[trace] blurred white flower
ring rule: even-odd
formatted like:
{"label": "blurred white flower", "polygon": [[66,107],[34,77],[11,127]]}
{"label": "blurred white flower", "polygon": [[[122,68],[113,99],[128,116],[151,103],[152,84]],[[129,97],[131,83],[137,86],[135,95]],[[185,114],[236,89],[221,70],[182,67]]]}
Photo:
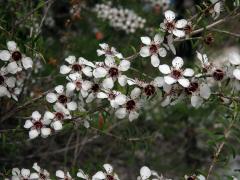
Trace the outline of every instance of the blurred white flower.
{"label": "blurred white flower", "polygon": [[32,59],[29,57],[27,57],[23,54],[22,54],[17,46],[16,42],[12,41],[8,41],[7,44],[8,50],[0,50],[0,59],[3,61],[7,62],[7,68],[8,72],[12,74],[16,74],[17,72],[22,71],[23,68],[26,69],[32,68],[33,64]]}
{"label": "blurred white flower", "polygon": [[139,114],[137,111],[140,107],[139,97],[141,94],[141,89],[136,87],[131,91],[130,97],[127,97],[127,99],[125,103],[119,108],[116,110],[115,114],[117,118],[122,119],[128,116],[129,121],[132,121],[138,118]]}
{"label": "blurred white flower", "polygon": [[188,22],[186,21],[188,20],[183,19],[179,20],[175,20],[176,16],[176,15],[173,11],[169,10],[165,11],[164,15],[165,17],[164,22],[160,24],[160,26],[163,30],[169,32],[167,33],[173,34],[178,37],[180,37],[180,38],[185,36],[185,32],[184,29],[186,26]]}
{"label": "blurred white flower", "polygon": [[74,180],[71,176],[69,172],[65,172],[61,170],[57,170],[56,173],[56,177],[60,178],[58,179],[61,180]]}
{"label": "blurred white flower", "polygon": [[75,73],[76,72],[80,74],[82,74],[82,73],[87,76],[90,77],[92,76],[92,68],[95,67],[93,63],[81,57],[77,60],[75,56],[69,56],[64,60],[70,65],[62,65],[60,68],[60,73],[63,74]]}
{"label": "blurred white flower", "polygon": [[40,135],[44,138],[48,137],[51,133],[51,129],[48,127],[47,127],[49,124],[49,122],[42,119],[41,115],[38,111],[34,111],[30,120],[26,120],[25,125],[24,123],[24,128],[29,129],[30,129],[29,134],[29,138],[32,139],[33,139],[39,136]]}
{"label": "blurred white flower", "polygon": [[139,53],[140,53],[140,56],[145,57],[151,56],[151,63],[154,67],[158,67],[160,63],[160,60],[158,56],[163,57],[165,57],[167,54],[167,52],[165,48],[163,47],[161,47],[161,45],[164,39],[160,34],[156,34],[154,37],[153,41],[148,37],[141,37],[141,40],[144,45],[141,49]]}
{"label": "blurred white flower", "polygon": [[118,175],[114,172],[112,165],[108,164],[104,164],[103,167],[105,170],[105,172],[101,171],[98,171],[97,173],[93,175],[92,180],[119,180],[119,179]]}
{"label": "blurred white flower", "polygon": [[72,101],[71,97],[71,93],[66,91],[65,92],[64,86],[60,85],[59,85],[55,87],[55,91],[56,93],[51,92],[46,95],[46,100],[50,103],[60,103],[66,107],[69,111],[73,111],[77,109],[77,105],[75,101]]}
{"label": "blurred white flower", "polygon": [[190,83],[190,81],[184,77],[191,77],[194,75],[194,71],[190,68],[185,68],[187,69],[183,70],[182,67],[184,63],[183,59],[179,57],[175,57],[172,62],[172,67],[170,68],[167,64],[161,65],[159,67],[160,72],[164,74],[165,74],[164,79],[165,82],[170,85],[175,83],[177,82],[184,87],[188,87]]}

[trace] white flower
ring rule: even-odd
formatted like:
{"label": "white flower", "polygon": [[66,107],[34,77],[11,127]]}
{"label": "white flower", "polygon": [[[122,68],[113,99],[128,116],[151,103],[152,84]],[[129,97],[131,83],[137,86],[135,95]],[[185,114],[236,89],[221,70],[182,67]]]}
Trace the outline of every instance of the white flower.
{"label": "white flower", "polygon": [[89,175],[84,173],[85,172],[81,169],[79,169],[77,175],[77,177],[87,180],[91,180],[89,178]]}
{"label": "white flower", "polygon": [[85,98],[88,94],[87,90],[91,87],[92,82],[87,80],[83,80],[81,75],[78,73],[73,73],[75,74],[71,74],[66,78],[71,82],[67,83],[66,87],[67,91],[71,92],[75,90],[78,91],[80,91],[82,96]]}
{"label": "white flower", "polygon": [[204,99],[205,99],[205,100],[209,98],[211,94],[211,91],[208,85],[205,83],[191,82],[188,88],[186,88],[186,91],[187,93],[192,95],[191,98],[191,102],[192,106],[197,108],[203,103]]}
{"label": "white flower", "polygon": [[15,87],[16,83],[16,78],[14,77],[9,77],[7,76],[7,72],[6,68],[2,67],[0,70],[0,97],[5,96],[9,97],[9,98],[11,97],[11,93],[9,91],[9,87],[10,89]]}
{"label": "white flower", "polygon": [[234,51],[233,50],[230,54],[229,52],[229,58],[228,56],[229,60],[229,61],[234,67],[235,68],[230,70],[232,70],[232,75],[238,80],[240,80],[240,54],[238,52]]}
{"label": "white flower", "polygon": [[100,92],[97,94],[97,98],[104,99],[105,99],[105,98],[109,100],[110,103],[113,108],[118,108],[120,104],[121,105],[124,105],[122,104],[126,103],[126,96],[123,94],[117,91],[113,90],[114,91],[109,91],[105,90],[105,92]]}
{"label": "white flower", "polygon": [[44,169],[43,169],[36,163],[35,162],[32,168],[38,173],[35,175],[39,176],[35,179],[46,180],[50,180],[50,175],[48,171]]}
{"label": "white flower", "polygon": [[13,168],[12,171],[12,178],[10,179],[15,180],[28,180],[37,179],[38,177],[37,173],[31,173],[29,169],[24,169],[24,168],[20,170],[21,169],[15,168]]}
{"label": "white flower", "polygon": [[162,106],[164,107],[168,105],[174,105],[178,103],[182,98],[183,100],[183,95],[182,90],[183,92],[183,87],[181,85],[177,84],[169,85],[165,83],[164,85],[163,83],[163,90],[165,93],[164,99],[162,100],[161,105]]}
{"label": "white flower", "polygon": [[167,52],[165,48],[163,47],[161,47],[161,45],[164,39],[160,34],[156,34],[154,37],[153,41],[148,37],[141,37],[141,40],[144,45],[139,52],[142,57],[146,57],[151,56],[151,63],[154,67],[158,67],[160,63],[160,60],[158,56],[163,57],[165,57],[167,54]]}
{"label": "white flower", "polygon": [[140,89],[136,87],[131,92],[130,97],[128,97],[125,103],[120,108],[116,110],[115,114],[117,118],[122,119],[128,116],[130,122],[138,118],[139,114],[137,111],[140,107],[140,103],[138,99],[141,93],[141,89]]}
{"label": "white flower", "polygon": [[81,57],[77,60],[75,56],[69,56],[64,60],[70,65],[62,65],[60,68],[60,73],[63,74],[67,74],[76,72],[80,74],[82,74],[82,73],[89,77],[93,76],[92,75],[92,68],[96,66],[91,62]]}
{"label": "white flower", "polygon": [[160,24],[160,26],[163,30],[169,32],[167,33],[173,34],[178,37],[180,37],[180,38],[185,36],[185,33],[184,28],[185,28],[187,24],[187,20],[183,19],[179,20],[175,20],[176,16],[174,12],[170,10],[168,10],[164,12],[165,17],[164,22]]}
{"label": "white flower", "polygon": [[114,57],[116,57],[120,59],[124,58],[123,57],[121,53],[117,52],[115,48],[114,47],[110,47],[108,44],[104,43],[98,45],[102,48],[100,49],[98,49],[97,52],[98,56],[100,56],[105,55],[106,57],[107,58],[114,59]]}
{"label": "white flower", "polygon": [[114,83],[117,79],[121,86],[125,86],[126,85],[127,77],[128,76],[122,75],[122,72],[127,71],[130,67],[130,62],[126,60],[122,60],[117,64],[114,59],[108,58],[106,58],[103,66],[100,66],[95,69],[94,68],[93,74],[95,78],[101,78],[106,77],[103,81],[103,83],[102,84],[105,89],[111,89],[114,87]]}
{"label": "white flower", "polygon": [[46,100],[50,103],[60,103],[64,105],[69,111],[73,111],[77,109],[77,105],[76,102],[72,101],[70,95],[70,93],[66,91],[65,93],[64,88],[64,86],[60,85],[56,86],[55,89],[56,93],[51,92],[46,95]]}
{"label": "white flower", "polygon": [[163,87],[165,82],[164,83],[164,78],[162,77],[156,77],[154,80],[149,83],[144,82],[142,81],[130,79],[127,80],[128,85],[136,85],[141,88],[142,88],[145,95],[147,96],[151,96],[155,94],[157,88],[159,87]]}
{"label": "white flower", "polygon": [[201,64],[202,67],[204,72],[208,72],[206,71],[211,70],[212,66],[212,65],[213,64],[209,63],[208,58],[206,54],[202,54],[197,51],[196,50],[197,56],[197,58],[200,60]]}
{"label": "white flower", "polygon": [[12,74],[16,74],[17,72],[22,71],[22,68],[27,69],[32,68],[33,64],[32,59],[29,57],[27,57],[23,54],[22,54],[17,46],[17,44],[13,41],[8,41],[7,44],[8,50],[1,50],[0,53],[0,59],[6,62],[8,62],[7,67],[8,72]]}
{"label": "white flower", "polygon": [[89,103],[93,101],[97,96],[101,89],[101,85],[102,86],[99,82],[95,81],[93,82],[91,82],[84,87],[84,89],[86,92],[86,93],[83,97],[85,98],[86,96],[86,103]]}
{"label": "white flower", "polygon": [[206,178],[202,175],[201,174],[197,176],[195,175],[190,176],[186,175],[184,177],[185,180],[192,179],[201,180],[205,180]]}
{"label": "white flower", "polygon": [[32,114],[32,119],[30,120],[26,120],[25,125],[24,123],[24,128],[29,129],[30,129],[29,134],[30,139],[33,139],[37,137],[41,134],[42,137],[44,138],[48,137],[51,133],[51,129],[46,126],[49,125],[49,122],[42,119],[41,115],[38,111],[34,111]]}
{"label": "white flower", "polygon": [[72,118],[69,111],[62,105],[62,104],[58,103],[54,105],[54,108],[55,112],[46,111],[44,115],[44,118],[43,118],[45,122],[51,123],[51,127],[56,131],[58,131],[62,129],[62,124],[63,120],[67,119],[71,119]]}
{"label": "white flower", "polygon": [[219,17],[222,10],[222,2],[218,0],[210,0],[212,4],[214,4],[212,9],[210,9],[210,13],[211,13],[213,18],[216,19]]}
{"label": "white flower", "polygon": [[115,180],[119,180],[119,178],[117,174],[115,173],[114,173],[112,165],[108,164],[104,164],[103,167],[105,170],[105,172],[101,171],[98,171],[94,176],[93,174],[92,180],[110,180],[108,179]]}
{"label": "white flower", "polygon": [[160,72],[166,75],[165,77],[164,75],[164,81],[168,84],[170,85],[175,83],[177,82],[183,86],[184,87],[188,87],[190,83],[190,81],[184,77],[191,77],[194,75],[194,71],[192,69],[188,68],[187,67],[184,71],[182,68],[182,67],[184,63],[183,59],[179,57],[177,57],[173,59],[172,63],[172,67],[170,68],[167,64],[161,65],[159,67]]}
{"label": "white flower", "polygon": [[146,180],[150,178],[152,174],[151,170],[146,166],[143,166],[140,170],[140,177],[138,177],[138,180]]}
{"label": "white flower", "polygon": [[74,180],[71,176],[69,172],[65,172],[61,170],[57,170],[56,173],[56,177],[60,178],[58,179],[61,180]]}

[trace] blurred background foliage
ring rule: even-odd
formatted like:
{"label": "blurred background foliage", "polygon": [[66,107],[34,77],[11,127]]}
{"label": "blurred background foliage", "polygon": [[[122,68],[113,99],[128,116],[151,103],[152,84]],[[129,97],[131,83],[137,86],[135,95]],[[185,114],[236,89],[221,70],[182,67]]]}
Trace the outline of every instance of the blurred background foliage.
{"label": "blurred background foliage", "polygon": [[[220,100],[213,97],[202,108],[196,109],[189,106],[187,102],[164,108],[160,104],[161,95],[159,93],[149,101],[145,103],[139,119],[131,123],[126,120],[120,121],[114,118],[110,111],[101,110],[91,115],[91,128],[87,129],[81,126],[76,122],[70,122],[64,126],[64,130],[46,139],[39,138],[31,141],[28,140],[27,133],[23,128],[24,120],[35,110],[43,111],[50,108],[49,104],[43,99],[33,104],[12,118],[0,123],[0,172],[7,175],[12,167],[23,167],[30,168],[34,162],[38,162],[40,166],[54,173],[56,169],[66,169],[75,174],[80,167],[90,173],[102,168],[102,163],[112,163],[121,179],[135,179],[141,166],[146,165],[155,170],[162,173],[167,177],[178,179],[186,174],[191,174],[199,172],[206,173],[218,144],[224,141],[224,129],[228,127],[232,119],[232,114],[240,109],[222,104]],[[40,69],[32,71],[29,81],[29,87],[19,100],[19,105],[56,85],[66,83],[65,78],[59,74],[59,68],[68,55],[80,56],[92,61],[102,61],[103,57],[97,57],[96,51],[99,43],[105,42],[115,47],[126,57],[137,53],[141,47],[140,36],[151,36],[158,31],[159,25],[163,20],[163,9],[156,7],[152,7],[146,2],[138,0],[112,0],[112,6],[122,7],[134,10],[138,15],[146,19],[145,28],[133,34],[127,34],[123,31],[115,29],[109,26],[108,22],[100,19],[91,10],[95,4],[108,1],[88,0],[52,0],[49,10],[46,1],[41,0],[0,0],[0,49],[5,49],[6,40],[15,40],[24,52],[29,55],[40,54],[34,60],[37,69],[37,63],[42,64]],[[204,31],[202,35],[206,37],[210,32],[213,37],[213,42],[209,45],[202,40],[185,41],[176,43],[177,55],[183,57],[189,67],[195,62],[195,50],[201,49],[214,57],[221,55],[223,49],[236,45],[239,47],[239,38],[212,31]],[[231,136],[227,139],[225,148],[220,156],[217,168],[214,172],[216,179],[226,179],[231,175],[239,176],[239,144],[240,140],[239,126],[235,125]],[[178,18],[187,18],[193,14],[197,13],[203,1],[197,0],[171,0],[170,8],[179,14]],[[147,58],[139,58],[133,60],[132,66],[139,71],[129,71],[129,76],[138,77],[149,82],[151,80],[141,74],[143,72],[153,77],[158,75],[159,71],[152,68]],[[4,98],[1,102],[0,112],[2,114],[17,106],[16,102]],[[233,32],[239,32],[239,18],[218,27]],[[233,9],[233,1],[226,0],[223,16]],[[84,5],[77,14],[70,14],[72,6],[77,3]],[[199,23],[202,27],[214,21],[210,17],[204,17]],[[161,62],[170,63],[174,55],[169,53]],[[87,109],[92,108],[97,105],[92,104],[85,107]],[[41,25],[41,32],[34,32]]]}

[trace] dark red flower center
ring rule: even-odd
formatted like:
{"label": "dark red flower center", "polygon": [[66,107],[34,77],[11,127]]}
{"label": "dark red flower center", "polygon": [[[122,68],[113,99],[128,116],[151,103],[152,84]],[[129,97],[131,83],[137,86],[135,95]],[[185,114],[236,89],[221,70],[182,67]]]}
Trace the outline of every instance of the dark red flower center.
{"label": "dark red flower center", "polygon": [[224,72],[220,69],[216,69],[213,73],[213,78],[217,81],[218,81],[222,80],[224,76]]}
{"label": "dark red flower center", "polygon": [[93,92],[98,92],[100,88],[98,84],[94,84],[91,89],[92,89]]}
{"label": "dark red flower center", "polygon": [[77,72],[81,71],[82,70],[82,66],[79,64],[73,64],[72,67],[73,70]]}
{"label": "dark red flower center", "polygon": [[77,87],[77,88],[81,88],[82,84],[80,81],[76,81],[76,83],[75,83]]}
{"label": "dark red flower center", "polygon": [[115,77],[118,76],[118,69],[117,68],[113,68],[113,67],[109,69],[109,74],[111,77]]}
{"label": "dark red flower center", "polygon": [[37,129],[41,129],[43,126],[42,122],[38,121],[37,120],[34,124],[34,127]]}
{"label": "dark red flower center", "polygon": [[45,180],[46,178],[46,176],[42,173],[39,174],[40,178],[40,179]]}
{"label": "dark red flower center", "polygon": [[147,85],[144,89],[144,93],[148,96],[150,96],[154,94],[155,92],[155,87],[152,85]]}
{"label": "dark red flower center", "polygon": [[67,102],[68,98],[64,95],[60,95],[58,98],[58,101],[63,104],[65,104]]}
{"label": "dark red flower center", "polygon": [[3,76],[0,75],[0,85],[2,85],[3,84],[5,80]]}
{"label": "dark red flower center", "polygon": [[175,27],[175,23],[173,22],[168,22],[164,25],[166,25],[167,30],[173,30]]}
{"label": "dark red flower center", "polygon": [[107,175],[107,180],[114,180],[114,177],[111,175]]}
{"label": "dark red flower center", "polygon": [[173,78],[178,79],[182,76],[182,72],[179,70],[173,70],[172,73]]}
{"label": "dark red flower center", "polygon": [[126,105],[126,109],[129,111],[133,110],[135,108],[136,104],[134,100],[130,100],[128,101],[127,101]]}
{"label": "dark red flower center", "polygon": [[12,58],[14,61],[18,61],[22,59],[22,54],[18,51],[16,51],[12,53]]}
{"label": "dark red flower center", "polygon": [[55,115],[56,119],[61,120],[65,119],[64,118],[64,114],[61,112],[56,112]]}
{"label": "dark red flower center", "polygon": [[157,45],[153,44],[150,46],[150,50],[151,54],[154,54],[158,52],[158,49]]}
{"label": "dark red flower center", "polygon": [[186,88],[186,92],[189,94],[193,93],[194,92],[198,89],[199,86],[197,82],[191,82],[188,88]]}
{"label": "dark red flower center", "polygon": [[110,93],[108,97],[110,98],[108,99],[112,99],[110,100],[115,99],[116,95],[117,94]]}

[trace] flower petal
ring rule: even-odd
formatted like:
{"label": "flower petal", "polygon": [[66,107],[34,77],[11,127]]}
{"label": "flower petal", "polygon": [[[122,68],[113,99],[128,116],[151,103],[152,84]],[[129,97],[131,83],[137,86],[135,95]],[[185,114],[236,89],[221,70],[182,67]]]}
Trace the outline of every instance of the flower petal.
{"label": "flower petal", "polygon": [[60,121],[56,121],[51,124],[55,131],[60,131],[62,128],[62,123]]}
{"label": "flower petal", "polygon": [[170,76],[166,76],[165,75],[164,80],[168,85],[170,85],[176,82],[177,80]]}
{"label": "flower petal", "polygon": [[11,56],[10,52],[6,50],[2,50],[1,52],[0,50],[0,59],[4,61],[10,61],[8,60],[12,57]]}
{"label": "flower petal", "polygon": [[30,120],[26,120],[24,126],[24,128],[28,129],[32,127],[33,125],[32,121]]}
{"label": "flower petal", "polygon": [[38,137],[39,133],[36,129],[32,129],[34,130],[30,130],[29,133],[29,137],[30,139],[34,139],[34,138]]}
{"label": "flower petal", "polygon": [[175,36],[180,37],[180,38],[185,36],[185,31],[177,29],[175,29],[172,31]]}
{"label": "flower petal", "polygon": [[7,71],[13,74],[16,74],[19,70],[19,68],[16,62],[14,61],[10,63],[7,65]]}
{"label": "flower petal", "polygon": [[153,54],[151,57],[151,63],[153,66],[154,67],[158,67],[160,63],[160,61],[157,54]]}
{"label": "flower petal", "polygon": [[145,36],[146,37],[141,37],[141,39],[142,43],[146,45],[150,45],[151,43],[151,39],[150,38]]}
{"label": "flower petal", "polygon": [[187,24],[188,23],[187,20],[183,19],[179,20],[178,20],[175,25],[175,27],[180,28],[184,28]]}
{"label": "flower petal", "polygon": [[162,87],[164,83],[164,78],[162,77],[156,77],[153,82],[154,85],[158,87]]}
{"label": "flower petal", "polygon": [[67,109],[70,109],[68,110],[73,111],[77,109],[77,103],[73,101],[68,103],[67,104]]}
{"label": "flower petal", "polygon": [[205,99],[208,99],[209,98],[211,94],[211,90],[207,84],[203,83],[201,84],[200,85],[200,96]]}
{"label": "flower petal", "polygon": [[122,75],[118,77],[118,81],[121,86],[125,86],[127,83],[127,76],[126,75]]}
{"label": "flower petal", "polygon": [[102,78],[106,76],[107,74],[107,73],[106,69],[102,67],[99,67],[95,69],[94,68],[93,75],[95,78]]}
{"label": "flower petal", "polygon": [[183,73],[184,76],[188,77],[192,77],[194,74],[194,73],[193,69],[189,68],[186,68]]}
{"label": "flower petal", "polygon": [[60,68],[60,73],[63,74],[68,74],[71,70],[71,68],[66,65],[62,65]]}
{"label": "flower petal", "polygon": [[70,64],[72,64],[76,62],[76,57],[71,55],[69,56],[66,58],[65,57],[65,61],[69,63]]}
{"label": "flower petal", "polygon": [[172,62],[173,67],[177,69],[179,69],[183,66],[184,62],[182,58],[180,57],[175,57]]}
{"label": "flower petal", "polygon": [[127,113],[127,112],[126,108],[122,108],[118,109],[115,113],[116,117],[120,119],[122,119],[126,117]]}
{"label": "flower petal", "polygon": [[139,53],[141,57],[147,57],[151,55],[150,50],[148,46],[143,46],[140,51]]}
{"label": "flower petal", "polygon": [[175,13],[173,12],[174,11],[169,10],[165,11],[164,15],[166,19],[168,22],[172,22],[175,18]]}
{"label": "flower petal", "polygon": [[29,57],[25,57],[22,59],[22,63],[25,70],[26,69],[32,68],[33,64],[33,62],[31,58]]}
{"label": "flower petal", "polygon": [[105,170],[107,173],[108,174],[112,174],[113,170],[113,169],[112,165],[108,164],[104,164],[103,166]]}
{"label": "flower petal", "polygon": [[135,87],[131,92],[130,97],[133,99],[135,99],[140,96],[141,92],[141,89],[137,87]]}
{"label": "flower petal", "polygon": [[171,72],[170,67],[166,64],[162,64],[164,65],[160,65],[159,68],[160,72],[164,74],[170,74]]}
{"label": "flower petal", "polygon": [[157,44],[161,44],[163,42],[164,38],[164,37],[159,34],[156,34],[154,37],[154,43]]}
{"label": "flower petal", "polygon": [[179,79],[178,78],[179,85],[180,83],[183,87],[187,88],[185,87],[189,87],[190,83],[191,82],[187,79],[183,78]]}
{"label": "flower petal", "polygon": [[238,80],[240,80],[240,69],[235,69],[233,72],[234,77]]}
{"label": "flower petal", "polygon": [[61,170],[57,170],[56,172],[56,176],[60,178],[64,179],[65,175],[65,173]]}
{"label": "flower petal", "polygon": [[203,99],[201,97],[193,95],[191,98],[191,102],[192,106],[197,108],[198,107],[203,103]]}
{"label": "flower petal", "polygon": [[102,83],[104,88],[107,89],[112,89],[114,85],[114,82],[112,78],[110,77],[105,79],[104,79],[103,83]]}
{"label": "flower petal", "polygon": [[127,71],[130,67],[130,62],[127,60],[122,60],[119,65],[118,68],[120,71]]}
{"label": "flower petal", "polygon": [[53,103],[57,101],[57,95],[54,93],[49,93],[46,95],[46,99],[49,103]]}
{"label": "flower petal", "polygon": [[160,57],[165,57],[167,54],[167,52],[165,48],[159,48],[158,51],[158,55],[159,53]]}
{"label": "flower petal", "polygon": [[7,44],[8,49],[11,51],[16,51],[17,49],[17,45],[15,41],[8,41]]}
{"label": "flower petal", "polygon": [[129,121],[131,122],[139,117],[139,113],[138,113],[135,111],[131,111],[129,115]]}
{"label": "flower petal", "polygon": [[144,180],[148,179],[151,175],[151,171],[148,167],[144,166],[140,169],[140,175],[142,180]]}
{"label": "flower petal", "polygon": [[59,85],[55,87],[55,90],[58,94],[62,94],[64,91],[64,86],[63,85]]}
{"label": "flower petal", "polygon": [[40,120],[41,116],[41,115],[38,111],[34,111],[32,114],[32,118],[35,120]]}

